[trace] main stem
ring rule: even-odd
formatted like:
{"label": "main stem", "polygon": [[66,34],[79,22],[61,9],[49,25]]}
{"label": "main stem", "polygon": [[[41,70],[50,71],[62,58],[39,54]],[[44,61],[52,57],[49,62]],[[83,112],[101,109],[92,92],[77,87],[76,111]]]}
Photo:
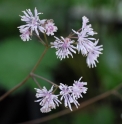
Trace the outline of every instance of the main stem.
{"label": "main stem", "polygon": [[47,45],[39,59],[31,71],[26,77],[23,81],[18,84],[10,90],[0,97],[0,101],[2,101],[4,99],[10,94],[16,90],[20,87],[27,82],[27,80],[32,76],[30,74],[34,72],[40,63],[46,53],[48,49]]}
{"label": "main stem", "polygon": [[29,79],[30,75],[26,76],[26,77],[23,81],[18,84],[13,88],[0,97],[0,101],[1,101],[5,98],[10,94],[16,90],[17,89],[24,84],[25,84],[25,82]]}
{"label": "main stem", "polygon": [[47,45],[46,47],[42,54],[40,58],[36,64],[33,68],[30,73],[33,73],[36,69],[40,63],[46,53],[48,49]]}

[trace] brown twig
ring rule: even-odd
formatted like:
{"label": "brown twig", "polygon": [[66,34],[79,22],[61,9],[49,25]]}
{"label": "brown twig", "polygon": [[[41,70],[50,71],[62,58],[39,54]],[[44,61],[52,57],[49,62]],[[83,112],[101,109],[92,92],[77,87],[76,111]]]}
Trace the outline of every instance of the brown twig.
{"label": "brown twig", "polygon": [[39,78],[46,81],[47,82],[48,82],[53,85],[57,87],[58,87],[58,85],[47,79],[41,76],[37,75],[33,73],[30,74],[33,76]]}
{"label": "brown twig", "polygon": [[36,35],[39,39],[40,42],[45,46],[46,46],[45,42],[40,38],[40,36],[34,33],[34,35]]}
{"label": "brown twig", "polygon": [[[73,108],[73,112],[74,112],[85,107],[94,103],[107,97],[113,94],[114,91],[117,90],[122,87],[122,83],[113,89],[101,94],[86,101],[81,103],[79,108],[78,109],[74,106],[71,108]],[[64,109],[66,110],[63,110],[54,114],[48,116],[38,119],[35,120],[22,123],[20,124],[33,124],[42,123],[50,120],[61,116],[65,116],[64,115],[72,113],[69,109]]]}
{"label": "brown twig", "polygon": [[48,44],[48,41],[45,33],[44,32],[44,37],[47,44]]}
{"label": "brown twig", "polygon": [[0,101],[1,101],[6,98],[6,97],[17,89],[21,86],[26,83],[26,82],[30,77],[30,75],[28,75],[23,81],[18,84],[13,88],[0,97]]}
{"label": "brown twig", "polygon": [[122,96],[119,92],[118,94],[118,91],[115,90],[112,92],[113,94],[114,95],[121,99],[122,101]]}
{"label": "brown twig", "polygon": [[42,89],[35,77],[32,76],[32,78],[39,88]]}
{"label": "brown twig", "polygon": [[33,73],[36,69],[40,63],[46,53],[48,49],[48,47],[46,47],[43,52],[40,58],[36,64],[33,68],[30,73]]}

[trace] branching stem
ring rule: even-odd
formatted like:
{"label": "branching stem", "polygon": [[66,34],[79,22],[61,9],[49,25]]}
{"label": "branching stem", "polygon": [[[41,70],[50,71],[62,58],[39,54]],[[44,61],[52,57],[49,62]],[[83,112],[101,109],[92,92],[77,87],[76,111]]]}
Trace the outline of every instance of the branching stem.
{"label": "branching stem", "polygon": [[37,75],[33,73],[30,74],[33,76],[39,78],[46,81],[47,82],[57,87],[58,87],[58,85],[51,81],[41,76]]}
{"label": "branching stem", "polygon": [[31,77],[31,73],[32,73],[36,70],[40,63],[46,53],[48,49],[48,47],[46,47],[43,52],[39,59],[31,71],[30,74],[28,74],[24,80],[11,89],[3,95],[0,97],[0,101],[1,101],[7,97],[8,95],[12,93],[20,87],[25,84],[30,77]]}

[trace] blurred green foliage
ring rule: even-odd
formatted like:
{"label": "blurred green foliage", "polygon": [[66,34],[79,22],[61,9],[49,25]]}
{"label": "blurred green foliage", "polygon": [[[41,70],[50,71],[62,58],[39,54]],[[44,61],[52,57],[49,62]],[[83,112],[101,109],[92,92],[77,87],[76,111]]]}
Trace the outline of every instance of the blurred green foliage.
{"label": "blurred green foliage", "polygon": [[78,113],[73,117],[74,119],[72,124],[80,124],[82,122],[84,124],[91,124],[89,123],[94,124],[112,124],[116,123],[114,121],[115,114],[112,109],[108,106],[103,106],[99,108],[96,108],[95,113],[94,111],[87,113],[89,112],[84,112],[84,111],[80,113]]}
{"label": "blurred green foliage", "polygon": [[[36,71],[36,73],[45,77],[51,80],[56,80],[56,76],[59,75],[57,79],[57,83],[63,80],[64,77],[66,81],[71,79],[76,80],[76,77],[83,76],[83,80],[88,82],[88,94],[84,98],[88,99],[96,95],[106,91],[113,88],[117,85],[122,82],[122,18],[122,1],[116,0],[67,0],[63,1],[51,0],[13,0],[0,0],[0,25],[1,29],[0,36],[0,87],[3,89],[9,90],[23,80],[33,67],[39,58],[44,48],[38,41],[36,38],[28,42],[21,41],[17,27],[23,24],[20,20],[19,15],[23,15],[22,11],[29,8],[33,11],[36,6],[39,12],[45,13],[39,17],[41,18],[50,19],[54,19],[55,24],[58,26],[58,33],[55,34],[58,36],[66,36],[70,33],[71,29],[77,30],[81,26],[82,22],[82,16],[84,15],[89,18],[94,30],[99,34],[95,36],[100,39],[100,44],[103,44],[103,54],[98,58],[99,62],[96,69],[89,69],[86,64],[85,59],[79,55],[75,55],[73,59],[62,60],[60,65],[60,60],[56,58],[55,51],[54,49],[49,50],[41,63],[39,67]],[[69,121],[73,124],[117,124],[115,123],[121,124],[122,120],[120,117],[120,111],[122,111],[121,107],[118,105],[122,104],[121,101],[110,98],[104,103],[102,107],[97,104],[94,110],[89,111],[86,107],[86,109],[73,115],[73,118],[70,114],[68,117],[72,119]],[[19,91],[22,92],[27,87],[32,90],[35,87],[37,87],[35,83],[30,79],[27,84],[22,87]],[[67,117],[64,117],[62,122],[59,120],[63,118],[52,120],[51,123],[60,121],[60,122],[67,123]],[[43,86],[50,86],[46,82],[39,79],[39,83]],[[49,41],[53,41],[54,39],[49,37]],[[52,72],[56,69],[58,73]]]}
{"label": "blurred green foliage", "polygon": [[[2,42],[5,42],[0,45],[0,56],[1,60],[0,69],[0,74],[1,86],[6,88],[8,90],[13,87],[18,83],[22,81],[25,77],[25,76],[29,74],[32,68],[38,60],[42,53],[44,49],[44,47],[35,41],[25,42],[26,43],[22,42],[21,41],[19,38],[10,38],[5,40]],[[58,62],[54,53],[55,52],[52,48],[51,50],[49,50],[47,54],[44,58],[40,65],[36,71],[38,73],[45,76],[47,78],[51,80],[52,78],[50,77],[52,77],[50,72],[52,67],[56,65],[57,63]],[[27,83],[29,88],[30,86],[32,90],[35,86],[35,85],[32,80],[31,82]],[[41,80],[41,84],[42,86],[46,85],[47,86],[49,84]],[[50,58],[49,60],[49,56],[51,56]]]}

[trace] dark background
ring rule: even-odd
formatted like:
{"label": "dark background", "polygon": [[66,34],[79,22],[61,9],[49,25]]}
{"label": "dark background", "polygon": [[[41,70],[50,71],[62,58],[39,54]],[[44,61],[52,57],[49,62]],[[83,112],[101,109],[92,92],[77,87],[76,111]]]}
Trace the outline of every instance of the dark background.
{"label": "dark background", "polygon": [[[27,9],[31,9],[33,13],[35,6],[39,12],[43,12],[45,14],[40,15],[40,19],[54,19],[55,24],[58,28],[58,32],[54,35],[58,36],[62,36],[66,37],[70,33],[72,29],[77,30],[82,27],[82,16],[88,17],[93,28],[98,34],[94,36],[100,41],[99,44],[103,44],[103,54],[98,58],[99,62],[96,68],[92,69],[88,69],[86,62],[86,58],[80,54],[74,55],[73,59],[71,58],[60,61],[60,60],[56,58],[55,49],[49,50],[39,67],[35,73],[39,75],[43,76],[59,84],[61,82],[72,86],[73,81],[78,79],[83,75],[83,81],[88,82],[88,90],[87,94],[83,95],[84,98],[78,101],[81,102],[87,100],[99,94],[109,90],[113,88],[122,82],[122,0],[67,0],[65,1],[49,0],[0,0],[0,95],[2,95],[20,82],[25,78],[39,58],[44,48],[38,41],[34,36],[31,41],[27,42],[22,41],[19,36],[20,34],[17,27],[23,24],[20,20],[19,15],[23,15],[22,11]],[[34,88],[38,86],[30,78],[27,83],[10,95],[4,100],[0,104],[0,124],[5,124],[18,123],[35,119],[52,114],[59,111],[65,108],[62,106],[56,110],[54,110],[48,114],[42,114],[39,109],[40,109],[39,104],[34,102],[35,98],[35,92]],[[122,122],[121,113],[122,115],[122,101],[115,96],[111,96],[104,99],[74,113],[54,119],[44,123],[51,124],[68,124],[66,123],[75,124],[121,124]],[[41,86],[45,86],[51,88],[49,84],[41,80],[38,80]],[[54,37],[49,37],[49,42],[54,41]]]}

